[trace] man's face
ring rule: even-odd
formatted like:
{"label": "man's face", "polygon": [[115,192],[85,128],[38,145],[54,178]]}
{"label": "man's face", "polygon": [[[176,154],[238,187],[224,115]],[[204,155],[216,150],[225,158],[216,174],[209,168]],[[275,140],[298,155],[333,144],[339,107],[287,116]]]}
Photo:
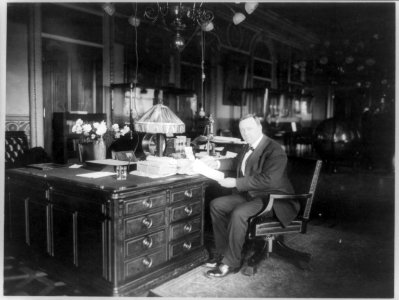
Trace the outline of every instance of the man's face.
{"label": "man's face", "polygon": [[257,124],[254,118],[251,117],[243,120],[240,122],[239,127],[241,135],[246,142],[252,145],[253,143],[257,141],[262,134],[262,126]]}

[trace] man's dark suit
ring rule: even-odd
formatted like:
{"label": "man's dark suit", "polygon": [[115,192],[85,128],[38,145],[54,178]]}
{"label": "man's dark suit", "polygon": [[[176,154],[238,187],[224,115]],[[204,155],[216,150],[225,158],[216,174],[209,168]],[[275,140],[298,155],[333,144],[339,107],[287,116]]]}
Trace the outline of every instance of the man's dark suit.
{"label": "man's dark suit", "polygon": [[[220,160],[220,166],[219,170],[232,170],[236,169],[237,175],[236,188],[231,195],[217,198],[210,203],[212,221],[215,238],[216,249],[220,254],[224,255],[223,263],[235,268],[239,266],[241,262],[241,252],[245,239],[248,218],[261,210],[263,205],[262,198],[267,198],[269,194],[290,194],[294,192],[291,184],[286,174],[287,157],[284,151],[278,143],[264,135],[259,144],[248,158],[245,167],[245,177],[241,171],[241,166],[243,158],[250,146],[244,147],[243,151],[234,159]],[[298,202],[292,201],[275,201],[273,208],[273,213],[284,227],[288,224],[297,216],[300,206]]]}

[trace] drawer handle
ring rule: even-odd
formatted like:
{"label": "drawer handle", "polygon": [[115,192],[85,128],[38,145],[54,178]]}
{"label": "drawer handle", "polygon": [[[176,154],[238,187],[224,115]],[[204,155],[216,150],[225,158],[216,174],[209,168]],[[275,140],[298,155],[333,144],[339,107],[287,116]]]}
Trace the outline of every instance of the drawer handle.
{"label": "drawer handle", "polygon": [[146,217],[146,219],[145,217],[142,221],[142,224],[146,226],[147,228],[151,228],[153,224],[152,219]]}
{"label": "drawer handle", "polygon": [[187,233],[191,232],[192,228],[192,226],[189,222],[188,224],[185,224],[184,228],[183,228],[185,232],[189,232]]}
{"label": "drawer handle", "polygon": [[193,198],[192,197],[193,194],[191,190],[186,190],[184,193],[185,196],[189,198]]}
{"label": "drawer handle", "polygon": [[152,247],[153,242],[152,238],[148,236],[149,237],[144,238],[142,242],[145,247],[149,249],[150,248]]}
{"label": "drawer handle", "polygon": [[185,250],[190,250],[192,246],[191,242],[189,240],[188,242],[184,242],[183,247]]}
{"label": "drawer handle", "polygon": [[193,210],[191,206],[186,206],[184,209],[184,210],[188,216],[192,214]]}
{"label": "drawer handle", "polygon": [[149,257],[145,257],[142,262],[144,266],[147,266],[145,267],[150,268],[152,266],[153,262],[151,258]]}
{"label": "drawer handle", "polygon": [[144,207],[148,208],[152,208],[153,204],[151,199],[144,199],[142,203]]}

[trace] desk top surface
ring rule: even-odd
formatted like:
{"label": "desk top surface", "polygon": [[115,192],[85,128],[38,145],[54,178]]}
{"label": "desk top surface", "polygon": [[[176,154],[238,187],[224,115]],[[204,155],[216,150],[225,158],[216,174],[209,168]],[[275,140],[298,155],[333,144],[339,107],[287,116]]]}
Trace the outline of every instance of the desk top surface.
{"label": "desk top surface", "polygon": [[70,168],[67,166],[43,170],[27,167],[7,170],[7,175],[13,178],[35,178],[44,180],[55,183],[78,186],[115,193],[122,192],[132,191],[145,188],[157,187],[167,185],[176,184],[180,182],[185,183],[200,183],[208,180],[207,178],[201,175],[182,175],[178,174],[160,178],[151,178],[128,174],[126,180],[116,180],[116,174],[98,178],[90,178],[78,176],[77,175],[82,174],[95,173],[99,171],[94,171],[83,168]]}

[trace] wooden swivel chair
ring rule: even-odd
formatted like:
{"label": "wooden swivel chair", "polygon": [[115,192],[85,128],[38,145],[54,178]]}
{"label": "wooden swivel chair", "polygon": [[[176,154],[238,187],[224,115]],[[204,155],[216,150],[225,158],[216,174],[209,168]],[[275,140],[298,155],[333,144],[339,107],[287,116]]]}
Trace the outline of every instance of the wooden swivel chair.
{"label": "wooden swivel chair", "polygon": [[[310,254],[295,250],[286,246],[282,240],[282,237],[287,234],[302,233],[306,233],[309,218],[315,192],[322,164],[322,160],[317,160],[311,181],[310,188],[308,193],[289,195],[280,195],[270,194],[269,201],[265,208],[256,215],[252,217],[248,220],[249,224],[248,231],[248,240],[252,240],[263,239],[262,247],[248,261],[248,266],[243,272],[247,275],[251,275],[256,271],[256,267],[260,261],[266,254],[267,258],[273,251],[273,246],[275,246],[275,252],[280,255],[294,260],[295,264],[304,269],[304,262],[307,263],[310,261]],[[287,199],[294,199],[298,199],[301,204],[301,209],[297,218],[291,222],[288,226],[284,228],[277,219],[269,217],[265,217],[265,214],[271,210],[275,201]]]}

